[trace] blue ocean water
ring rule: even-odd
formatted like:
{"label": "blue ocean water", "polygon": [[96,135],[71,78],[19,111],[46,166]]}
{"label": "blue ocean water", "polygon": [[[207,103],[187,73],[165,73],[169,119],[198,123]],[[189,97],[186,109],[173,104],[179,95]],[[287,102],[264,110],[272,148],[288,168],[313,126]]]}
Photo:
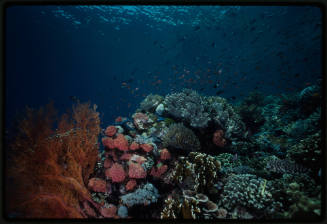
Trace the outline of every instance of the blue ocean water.
{"label": "blue ocean water", "polygon": [[6,121],[8,125],[25,106],[38,107],[52,100],[57,108],[64,111],[77,99],[97,104],[102,116],[102,122],[106,125],[112,123],[117,116],[130,116],[149,93],[164,95],[185,88],[191,88],[204,95],[219,95],[234,103],[255,90],[260,91],[267,95],[298,91],[322,78],[321,63],[321,13],[319,8],[308,6],[121,6],[100,6],[12,6],[6,9],[5,47],[6,89],[5,95]]}

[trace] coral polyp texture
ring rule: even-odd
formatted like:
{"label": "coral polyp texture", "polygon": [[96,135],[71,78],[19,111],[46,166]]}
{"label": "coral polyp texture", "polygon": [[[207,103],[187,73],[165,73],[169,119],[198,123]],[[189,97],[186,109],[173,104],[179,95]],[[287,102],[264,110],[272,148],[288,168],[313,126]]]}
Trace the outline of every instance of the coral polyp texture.
{"label": "coral polyp texture", "polygon": [[141,108],[137,109],[130,117],[119,117],[101,131],[99,115],[95,107],[87,103],[74,105],[71,113],[62,115],[54,126],[55,111],[52,104],[38,110],[27,109],[24,119],[18,122],[17,132],[10,145],[7,165],[8,171],[6,190],[8,197],[6,211],[9,215],[27,218],[46,218],[169,219],[295,219],[304,217],[317,218],[321,217],[322,136],[317,124],[321,121],[319,106],[315,103],[310,104],[312,108],[300,116],[304,103],[308,104],[315,95],[315,88],[304,90],[292,95],[265,96],[259,93],[252,93],[241,103],[235,106],[228,103],[226,99],[216,96],[203,96],[192,90],[187,89],[164,96],[149,95],[141,103]]}
{"label": "coral polyp texture", "polygon": [[196,151],[200,149],[200,143],[197,137],[193,132],[192,130],[186,127],[181,123],[177,123],[169,126],[169,128],[167,132],[163,138],[163,145],[166,147],[172,147],[172,148],[184,150],[189,151]]}

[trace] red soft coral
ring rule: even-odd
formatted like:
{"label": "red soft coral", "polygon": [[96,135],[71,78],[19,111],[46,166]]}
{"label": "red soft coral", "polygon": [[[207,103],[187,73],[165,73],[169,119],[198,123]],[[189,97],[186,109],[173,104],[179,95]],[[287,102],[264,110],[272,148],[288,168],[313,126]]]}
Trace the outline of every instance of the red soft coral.
{"label": "red soft coral", "polygon": [[130,150],[134,150],[132,151],[139,149],[139,144],[135,142],[132,142],[131,146],[130,144]]}
{"label": "red soft coral", "polygon": [[109,204],[108,207],[101,207],[100,210],[101,215],[106,218],[114,218],[116,216],[117,208],[115,205],[111,204]]}
{"label": "red soft coral", "polygon": [[146,177],[147,174],[143,167],[140,164],[131,162],[129,164],[129,173],[128,173],[130,178],[142,179]]}
{"label": "red soft coral", "polygon": [[136,181],[132,179],[133,180],[129,180],[126,185],[126,189],[127,191],[131,191],[132,190],[136,187],[137,183]]}
{"label": "red soft coral", "polygon": [[117,163],[114,163],[111,168],[110,168],[105,171],[106,177],[112,180],[112,182],[120,183],[124,181],[126,176],[124,169],[122,165]]}
{"label": "red soft coral", "polygon": [[150,174],[152,176],[158,178],[160,178],[162,174],[163,174],[168,170],[168,166],[166,165],[158,164],[157,167],[158,168],[152,167]]}
{"label": "red soft coral", "polygon": [[141,148],[146,152],[151,152],[153,150],[153,146],[149,144],[141,144]]}
{"label": "red soft coral", "polygon": [[109,149],[114,149],[115,147],[114,140],[110,137],[106,137],[102,138],[102,143],[104,146],[105,147]]}
{"label": "red soft coral", "polygon": [[132,156],[132,154],[128,153],[124,153],[120,158],[120,160],[130,160]]}
{"label": "red soft coral", "polygon": [[117,128],[114,126],[108,126],[105,131],[105,135],[109,137],[111,137],[115,135],[117,131]]}
{"label": "red soft coral", "polygon": [[100,192],[105,193],[106,191],[106,182],[104,180],[97,178],[92,178],[89,180],[88,187],[89,189],[96,192]]}
{"label": "red soft coral", "polygon": [[116,148],[122,151],[128,151],[129,149],[129,147],[127,139],[125,138],[123,134],[118,134],[116,138],[114,140],[114,144],[115,148]]}

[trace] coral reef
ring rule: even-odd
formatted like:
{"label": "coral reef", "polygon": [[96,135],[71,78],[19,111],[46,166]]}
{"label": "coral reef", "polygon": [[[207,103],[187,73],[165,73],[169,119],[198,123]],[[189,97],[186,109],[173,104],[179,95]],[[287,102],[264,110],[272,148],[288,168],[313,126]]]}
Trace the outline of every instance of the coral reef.
{"label": "coral reef", "polygon": [[239,206],[245,207],[249,209],[249,212],[258,213],[259,211],[264,212],[263,210],[269,211],[271,208],[276,209],[282,206],[279,202],[275,202],[270,191],[271,190],[267,185],[267,180],[259,178],[254,175],[248,174],[235,174],[229,176],[223,190],[219,204],[226,209],[231,210]]}
{"label": "coral reef", "polygon": [[168,130],[166,134],[163,138],[163,143],[164,147],[170,147],[178,149],[182,149],[188,151],[198,151],[200,148],[200,143],[198,139],[191,129],[186,128],[182,123],[176,123],[178,124],[174,124],[170,125]]}
{"label": "coral reef", "polygon": [[[72,113],[64,115],[54,124],[54,110],[51,105],[38,111],[27,110],[25,119],[20,121],[15,139],[11,142],[7,164],[8,174],[6,189],[9,199],[7,211],[10,217],[14,216],[32,218],[103,218],[208,219],[294,219],[300,217],[308,220],[321,218],[322,174],[322,147],[320,87],[311,86],[298,93],[265,96],[260,93],[252,93],[247,97],[233,105],[228,103],[226,99],[218,96],[202,96],[193,90],[185,89],[181,92],[168,94],[164,97],[149,94],[131,117],[118,117],[114,123],[101,130],[99,115],[89,104],[78,104],[73,107]],[[99,136],[103,145],[99,150]]]}
{"label": "coral reef", "polygon": [[140,104],[140,109],[144,111],[154,112],[154,111],[157,107],[164,99],[162,96],[154,94],[149,94]]}
{"label": "coral reef", "polygon": [[207,127],[208,123],[210,120],[209,114],[207,110],[206,102],[202,98],[196,91],[189,89],[183,89],[183,91],[179,93],[168,94],[163,102],[165,106],[165,111],[171,116],[175,119],[177,119],[187,122],[191,127],[198,128],[203,128]]}
{"label": "coral reef", "polygon": [[232,140],[242,138],[246,138],[248,134],[245,124],[242,122],[241,118],[237,113],[233,106],[227,103],[227,100],[218,96],[211,96],[209,97],[205,97],[206,102],[209,107],[210,115],[215,124],[219,127],[224,130],[226,138]]}
{"label": "coral reef", "polygon": [[264,97],[263,95],[257,92],[254,92],[250,93],[248,97],[247,97],[243,100],[242,104],[236,107],[236,110],[248,128],[252,133],[256,133],[259,129],[261,125],[265,122],[265,120],[262,114],[262,109]]}
{"label": "coral reef", "polygon": [[186,157],[180,157],[178,161],[175,162],[175,167],[169,177],[177,184],[183,185],[183,188],[186,188],[187,181],[191,181],[191,190],[198,192],[210,192],[210,190],[218,180],[218,172],[221,168],[221,163],[213,157],[209,155],[202,153],[196,152],[192,152]]}
{"label": "coral reef", "polygon": [[308,167],[314,171],[318,171],[321,167],[322,160],[321,141],[321,134],[322,133],[318,132],[316,134],[310,135],[306,138],[301,140],[296,144],[291,147],[290,148],[287,152],[287,153],[286,157],[290,159],[291,159],[299,164],[303,164],[304,166]]}
{"label": "coral reef", "polygon": [[218,208],[217,204],[209,200],[208,196],[200,193],[196,193],[195,191],[187,190],[183,190],[182,194],[180,195],[169,196],[165,201],[164,207],[161,213],[161,219],[175,219],[179,218],[190,219],[210,219],[225,218],[227,214],[226,210],[222,208]]}

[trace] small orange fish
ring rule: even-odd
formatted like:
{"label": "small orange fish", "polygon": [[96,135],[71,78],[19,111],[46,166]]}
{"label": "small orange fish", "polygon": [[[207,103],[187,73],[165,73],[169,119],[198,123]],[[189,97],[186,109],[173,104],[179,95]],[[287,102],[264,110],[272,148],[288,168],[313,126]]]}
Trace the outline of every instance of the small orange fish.
{"label": "small orange fish", "polygon": [[312,83],[308,82],[304,84],[307,86],[310,86],[311,84]]}

